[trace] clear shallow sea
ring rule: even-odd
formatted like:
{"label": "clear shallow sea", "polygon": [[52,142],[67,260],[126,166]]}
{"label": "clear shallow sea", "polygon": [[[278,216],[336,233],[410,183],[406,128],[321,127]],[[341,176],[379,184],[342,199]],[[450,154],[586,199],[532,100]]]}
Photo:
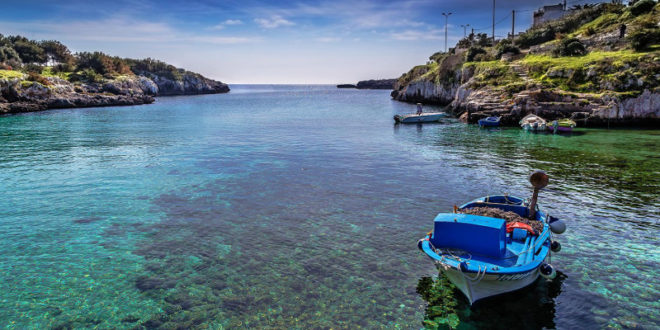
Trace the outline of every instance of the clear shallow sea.
{"label": "clear shallow sea", "polygon": [[183,327],[392,328],[421,328],[426,304],[416,289],[424,278],[438,275],[432,263],[416,249],[416,241],[431,228],[434,215],[478,196],[506,192],[527,198],[531,193],[526,177],[532,169],[544,169],[551,177],[551,185],[541,193],[540,203],[553,215],[566,219],[570,229],[558,238],[564,248],[551,261],[563,273],[552,283],[541,280],[527,290],[481,302],[469,309],[464,298],[456,293],[462,327],[541,328],[659,327],[660,316],[660,130],[580,130],[569,136],[529,134],[518,129],[483,130],[448,119],[445,123],[420,126],[393,126],[392,115],[414,111],[413,105],[391,101],[387,91],[340,90],[330,86],[233,86],[231,94],[161,98],[147,106],[60,110],[0,117],[0,327],[19,328],[71,327],[80,328]]}

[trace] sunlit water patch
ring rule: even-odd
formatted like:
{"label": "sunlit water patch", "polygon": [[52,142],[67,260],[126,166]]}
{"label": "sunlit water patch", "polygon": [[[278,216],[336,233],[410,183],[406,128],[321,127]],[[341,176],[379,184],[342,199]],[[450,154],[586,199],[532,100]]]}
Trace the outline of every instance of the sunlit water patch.
{"label": "sunlit water patch", "polygon": [[[324,86],[237,86],[227,95],[161,98],[154,105],[116,108],[61,110],[0,118],[0,184],[1,272],[0,325],[12,327],[185,327],[416,328],[435,325],[434,316],[464,327],[631,327],[654,328],[660,321],[658,267],[660,164],[660,132],[651,130],[578,130],[570,135],[530,134],[517,129],[483,130],[451,120],[424,126],[393,126],[393,114],[414,111],[414,106],[391,101],[386,91],[339,90]],[[540,281],[523,291],[479,302],[470,308],[459,292],[433,283],[437,275],[431,262],[416,249],[415,241],[431,228],[434,215],[475,197],[504,192],[527,197],[531,192],[525,178],[532,169],[544,169],[551,177],[551,185],[541,193],[541,204],[553,215],[567,219],[569,232],[558,237],[564,248],[551,261],[563,273],[553,282]],[[452,307],[447,316],[436,304]]]}

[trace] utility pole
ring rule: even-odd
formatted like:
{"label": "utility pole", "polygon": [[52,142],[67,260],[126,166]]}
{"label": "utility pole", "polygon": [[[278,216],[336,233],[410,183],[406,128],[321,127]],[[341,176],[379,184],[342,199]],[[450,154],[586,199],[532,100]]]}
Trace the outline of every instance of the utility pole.
{"label": "utility pole", "polygon": [[447,52],[447,35],[448,17],[452,14],[451,12],[447,13],[444,13],[443,11],[442,15],[445,16],[446,19],[445,24],[445,52]]}
{"label": "utility pole", "polygon": [[492,36],[493,46],[495,43],[495,34],[494,36],[495,30],[495,0],[493,0],[493,4],[492,21]]}
{"label": "utility pole", "polygon": [[511,37],[512,41],[516,38],[514,37],[515,27],[515,10],[512,10],[512,22],[511,33]]}
{"label": "utility pole", "polygon": [[464,39],[466,36],[466,28],[470,26],[469,24],[465,24],[467,25],[462,25],[460,26],[464,28]]}

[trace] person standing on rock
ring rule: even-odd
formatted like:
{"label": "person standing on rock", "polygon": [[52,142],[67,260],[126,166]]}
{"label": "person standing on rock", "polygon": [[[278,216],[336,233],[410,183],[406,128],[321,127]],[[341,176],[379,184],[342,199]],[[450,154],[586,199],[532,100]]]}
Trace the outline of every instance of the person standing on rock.
{"label": "person standing on rock", "polygon": [[422,108],[422,104],[421,103],[417,103],[417,110],[416,114],[419,115],[421,115],[423,112]]}
{"label": "person standing on rock", "polygon": [[625,35],[626,30],[626,26],[625,24],[621,24],[619,28],[619,32],[620,32],[619,38],[623,38]]}

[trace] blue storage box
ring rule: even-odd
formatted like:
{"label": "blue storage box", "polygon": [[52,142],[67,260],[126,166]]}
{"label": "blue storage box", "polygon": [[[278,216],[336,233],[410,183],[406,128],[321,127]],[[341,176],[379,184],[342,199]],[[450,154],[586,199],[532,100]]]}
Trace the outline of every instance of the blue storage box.
{"label": "blue storage box", "polygon": [[439,213],[434,221],[434,230],[430,241],[435,247],[442,248],[455,248],[464,250],[473,254],[495,258],[500,258],[504,257],[506,250],[506,222],[502,219],[467,214]]}

